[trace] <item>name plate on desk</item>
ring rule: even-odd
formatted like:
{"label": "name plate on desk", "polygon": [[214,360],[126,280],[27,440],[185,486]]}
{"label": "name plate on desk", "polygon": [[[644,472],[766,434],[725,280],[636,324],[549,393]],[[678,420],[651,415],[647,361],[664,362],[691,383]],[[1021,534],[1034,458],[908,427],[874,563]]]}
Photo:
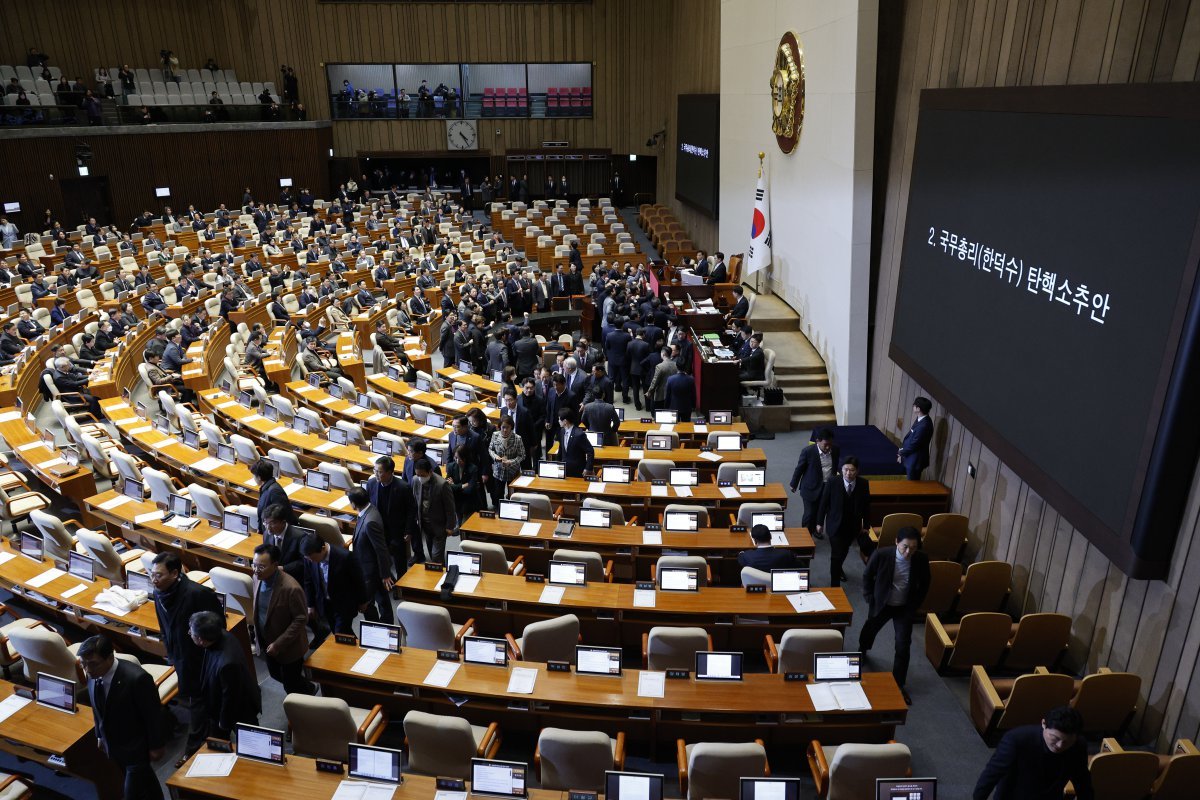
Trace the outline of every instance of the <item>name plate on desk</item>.
{"label": "name plate on desk", "polygon": [[731,533],[744,533],[747,531],[747,527],[744,525],[733,525],[729,528]]}
{"label": "name plate on desk", "polygon": [[435,788],[440,791],[462,792],[466,790],[464,779],[459,779],[444,777],[437,777],[435,783]]}
{"label": "name plate on desk", "polygon": [[482,511],[477,512],[481,519],[494,519],[497,517],[497,513],[494,511],[484,511],[480,510]]}
{"label": "name plate on desk", "polygon": [[353,646],[357,644],[357,640],[356,637],[350,634],[343,634],[335,633],[334,638],[336,643],[340,644]]}
{"label": "name plate on desk", "polygon": [[784,678],[785,682],[805,682],[808,678],[807,674],[802,672],[784,672]]}
{"label": "name plate on desk", "polygon": [[656,587],[654,581],[639,581],[635,583],[635,589],[640,590],[649,590],[653,591]]}
{"label": "name plate on desk", "polygon": [[541,574],[533,573],[525,573],[525,579],[527,583],[545,583],[545,575]]}
{"label": "name plate on desk", "polygon": [[598,800],[598,793],[594,791],[586,791],[572,790],[567,793],[567,800]]}
{"label": "name plate on desk", "polygon": [[444,571],[444,567],[441,563],[431,562],[424,562],[424,567],[426,571],[436,572],[440,572]]}
{"label": "name plate on desk", "polygon": [[685,669],[668,669],[666,672],[666,679],[688,679],[690,676],[690,671]]}
{"label": "name plate on desk", "polygon": [[437,650],[437,660],[458,662],[460,658],[458,651],[454,650]]}
{"label": "name plate on desk", "polygon": [[319,772],[338,774],[343,774],[343,765],[339,762],[320,759],[315,759],[315,769]]}
{"label": "name plate on desk", "polygon": [[547,662],[547,670],[551,672],[565,672],[569,673],[571,670],[571,666],[569,662],[565,661],[559,661],[551,660]]}
{"label": "name plate on desk", "polygon": [[758,593],[766,593],[766,585],[760,584],[750,584],[745,587],[747,594]]}

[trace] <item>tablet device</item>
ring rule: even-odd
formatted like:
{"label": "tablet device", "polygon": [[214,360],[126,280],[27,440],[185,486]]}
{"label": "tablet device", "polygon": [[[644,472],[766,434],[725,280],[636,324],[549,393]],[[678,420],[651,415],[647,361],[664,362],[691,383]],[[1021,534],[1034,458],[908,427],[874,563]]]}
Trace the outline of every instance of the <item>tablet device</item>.
{"label": "tablet device", "polygon": [[235,752],[238,757],[279,765],[284,765],[284,731],[239,723],[235,727]]}
{"label": "tablet device", "polygon": [[436,412],[429,412],[427,414],[425,424],[434,428],[444,428],[446,423],[446,415]]}
{"label": "tablet device", "polygon": [[585,434],[587,439],[594,448],[604,447],[604,436],[602,432],[594,431],[587,431]]}
{"label": "tablet device", "polygon": [[742,443],[740,435],[736,434],[722,434],[715,437],[715,444],[714,449],[718,451],[738,451],[742,449]]}
{"label": "tablet device", "polygon": [[462,387],[455,387],[453,390],[453,400],[464,403],[469,403],[473,402],[474,398],[473,394],[470,389]]}
{"label": "tablet device", "polygon": [[813,653],[813,681],[856,681],[861,679],[861,652],[833,652],[829,653]]}
{"label": "tablet device", "polygon": [[526,798],[526,775],[528,767],[525,763],[501,761],[489,759],[472,758],[470,794],[514,798]]}
{"label": "tablet device", "polygon": [[181,434],[183,444],[195,450],[199,450],[200,446],[199,433],[187,428],[183,428]]}
{"label": "tablet device", "polygon": [[463,646],[464,662],[492,666],[507,666],[507,644],[505,640],[485,637],[467,636],[463,638]]}
{"label": "tablet device", "polygon": [[360,624],[359,643],[362,648],[377,650],[393,653],[400,653],[402,632],[401,626],[363,620]]}
{"label": "tablet device", "polygon": [[402,750],[369,746],[361,744],[348,743],[348,766],[347,777],[352,779],[397,784],[402,782],[401,767],[403,754]]}
{"label": "tablet device", "polygon": [[605,771],[605,800],[662,800],[664,779],[661,774],[652,774],[616,771]]}
{"label": "tablet device", "polygon": [[302,434],[308,434],[311,430],[311,426],[310,421],[298,415],[293,418],[292,424],[293,429]]}
{"label": "tablet device", "polygon": [[700,651],[695,653],[696,668],[695,673],[696,680],[727,680],[738,681],[742,679],[742,665],[743,653],[737,652]]}
{"label": "tablet device", "polygon": [[560,479],[565,478],[565,465],[563,462],[540,460],[538,463],[538,477],[545,478],[553,478]]}
{"label": "tablet device", "polygon": [[664,529],[673,531],[694,532],[698,530],[698,513],[691,511],[671,511],[664,514]]}
{"label": "tablet device", "polygon": [[68,555],[68,573],[77,578],[91,582],[95,580],[95,570],[96,562],[91,558],[75,551],[71,551]]}
{"label": "tablet device", "polygon": [[127,478],[123,479],[122,494],[132,499],[140,501],[144,499],[144,486],[143,482]]}
{"label": "tablet device", "polygon": [[503,370],[493,370],[491,373],[491,381],[498,383],[503,383],[504,379],[504,374]]}
{"label": "tablet device", "polygon": [[370,409],[373,407],[373,403],[366,393],[360,392],[356,392],[355,405],[363,409]]}
{"label": "tablet device", "polygon": [[262,406],[261,411],[263,417],[271,421],[279,421],[279,410],[273,405],[269,403]]}
{"label": "tablet device", "polygon": [[431,391],[431,383],[428,378],[417,376],[415,383],[415,388],[421,392],[427,392]]}
{"label": "tablet device", "polygon": [[876,778],[876,800],[936,800],[937,794],[937,778],[896,778],[892,779]]}
{"label": "tablet device", "polygon": [[327,391],[330,396],[336,399],[343,399],[343,390],[340,384],[332,381],[327,387]]}
{"label": "tablet device", "polygon": [[529,517],[529,504],[523,501],[501,500],[499,505],[498,514],[500,519],[520,521],[528,521]]}
{"label": "tablet device", "polygon": [[674,410],[656,410],[654,414],[654,422],[660,424],[674,424],[678,422],[678,412]]}
{"label": "tablet device", "polygon": [[625,466],[603,466],[601,469],[601,480],[605,482],[628,484],[631,479],[631,472],[629,467]]}
{"label": "tablet device", "polygon": [[446,567],[458,566],[460,574],[477,576],[481,574],[481,567],[482,555],[479,553],[470,553],[458,551],[451,551],[446,553]]}
{"label": "tablet device", "polygon": [[347,445],[349,441],[349,432],[341,428],[335,427],[328,428],[326,435],[328,441],[340,445]]}
{"label": "tablet device", "polygon": [[236,452],[231,444],[217,443],[217,459],[229,464],[237,464]]}
{"label": "tablet device", "polygon": [[739,800],[800,800],[800,778],[754,778],[742,777],[740,781]]}
{"label": "tablet device", "polygon": [[310,469],[305,474],[305,487],[321,491],[330,491],[331,475],[316,469]]}
{"label": "tablet device", "polygon": [[652,451],[669,451],[673,449],[674,443],[674,437],[668,434],[658,433],[648,433],[646,436],[645,445],[646,449]]}
{"label": "tablet device", "polygon": [[459,360],[457,363],[457,367],[459,371],[464,373],[473,374],[474,370],[472,363],[466,360]]}
{"label": "tablet device", "polygon": [[763,525],[773,532],[783,531],[784,527],[784,512],[756,512],[751,515],[751,522],[752,526]]}
{"label": "tablet device", "polygon": [[736,472],[736,485],[740,488],[756,488],[765,486],[765,469],[757,468],[744,468]]}
{"label": "tablet device", "polygon": [[733,415],[731,410],[712,410],[708,412],[708,424],[713,425],[725,425],[732,424]]}
{"label": "tablet device", "polygon": [[20,535],[20,542],[19,549],[22,554],[38,562],[42,562],[44,555],[44,540],[39,536],[23,531]]}
{"label": "tablet device", "polygon": [[802,568],[792,568],[788,569],[772,569],[770,591],[774,593],[796,593],[809,591],[809,570]]}
{"label": "tablet device", "polygon": [[228,510],[224,510],[221,529],[244,535],[248,535],[250,530],[250,520],[248,515]]}
{"label": "tablet device", "polygon": [[580,562],[566,561],[553,561],[549,562],[549,582],[554,585],[579,586],[586,586],[586,564]]}
{"label": "tablet device", "polygon": [[399,368],[395,366],[387,366],[387,375],[389,379],[397,381],[401,380],[401,373]]}
{"label": "tablet device", "polygon": [[609,509],[601,509],[584,507],[580,509],[578,517],[578,524],[583,527],[602,528],[611,528],[611,513]]}
{"label": "tablet device", "polygon": [[576,673],[581,674],[615,676],[621,675],[622,669],[622,652],[620,648],[576,645]]}
{"label": "tablet device", "polygon": [[76,686],[75,681],[63,679],[38,671],[36,681],[36,704],[72,714],[76,712],[75,696]]}
{"label": "tablet device", "polygon": [[661,589],[669,591],[686,591],[697,592],[699,587],[698,574],[698,569],[694,568],[666,567],[658,570],[658,582]]}
{"label": "tablet device", "polygon": [[698,470],[692,469],[685,469],[674,468],[670,469],[669,482],[671,486],[683,486],[694,487],[698,485]]}
{"label": "tablet device", "polygon": [[154,595],[154,588],[149,576],[145,573],[130,570],[126,572],[126,588],[131,591],[140,591],[144,592],[151,597]]}

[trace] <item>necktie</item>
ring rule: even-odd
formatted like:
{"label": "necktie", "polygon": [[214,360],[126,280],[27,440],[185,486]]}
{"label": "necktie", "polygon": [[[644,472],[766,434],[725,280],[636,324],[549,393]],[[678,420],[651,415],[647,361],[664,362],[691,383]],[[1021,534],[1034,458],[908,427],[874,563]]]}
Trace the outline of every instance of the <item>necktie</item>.
{"label": "necktie", "polygon": [[102,717],[106,703],[106,691],[103,678],[99,678],[95,680],[93,691],[94,710],[99,712]]}
{"label": "necktie", "polygon": [[847,485],[847,495],[852,495],[854,490],[854,483],[852,482],[848,484]]}

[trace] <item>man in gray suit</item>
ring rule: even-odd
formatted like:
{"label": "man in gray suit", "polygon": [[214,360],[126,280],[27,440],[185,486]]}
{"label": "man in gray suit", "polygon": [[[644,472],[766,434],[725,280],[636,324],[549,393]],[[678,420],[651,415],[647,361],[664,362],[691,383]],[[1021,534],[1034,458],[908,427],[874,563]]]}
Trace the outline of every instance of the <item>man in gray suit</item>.
{"label": "man in gray suit", "polygon": [[421,538],[429,561],[436,563],[444,563],[445,549],[448,532],[457,528],[457,516],[451,487],[433,469],[433,465],[428,458],[423,457],[416,460],[414,467],[413,493],[415,497],[418,534]]}
{"label": "man in gray suit", "polygon": [[662,360],[655,368],[653,373],[646,386],[647,409],[651,411],[663,407],[666,401],[666,385],[669,378],[678,372],[677,364],[671,357],[671,350],[665,346],[661,352]]}
{"label": "man in gray suit", "polygon": [[352,550],[361,565],[368,604],[364,612],[365,619],[392,624],[394,620],[391,598],[391,591],[395,581],[394,565],[387,543],[382,518],[377,509],[370,503],[368,493],[363,489],[357,487],[347,492],[348,501],[357,513],[357,518],[352,543]]}

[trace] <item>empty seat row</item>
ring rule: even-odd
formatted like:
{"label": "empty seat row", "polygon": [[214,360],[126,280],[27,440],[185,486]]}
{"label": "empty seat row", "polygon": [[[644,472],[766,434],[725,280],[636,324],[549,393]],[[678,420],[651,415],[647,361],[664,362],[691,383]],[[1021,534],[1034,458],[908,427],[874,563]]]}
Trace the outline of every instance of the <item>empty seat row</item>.
{"label": "empty seat row", "polygon": [[1036,724],[1053,708],[1069,705],[1081,714],[1083,721],[1083,733],[1088,736],[1122,735],[1137,709],[1142,679],[1134,673],[1118,672],[1105,668],[1078,680],[1069,675],[1056,674],[1043,667],[1015,678],[993,677],[983,667],[977,666],[972,669],[970,688],[970,713],[973,724],[986,741],[994,745],[1005,732],[1019,726]]}
{"label": "empty seat row", "polygon": [[[35,73],[30,67],[23,65],[0,65],[0,80],[7,84],[14,77],[23,81],[42,77],[40,69]],[[58,81],[62,76],[62,72],[60,68],[56,66],[48,66],[47,68],[53,80]]]}

